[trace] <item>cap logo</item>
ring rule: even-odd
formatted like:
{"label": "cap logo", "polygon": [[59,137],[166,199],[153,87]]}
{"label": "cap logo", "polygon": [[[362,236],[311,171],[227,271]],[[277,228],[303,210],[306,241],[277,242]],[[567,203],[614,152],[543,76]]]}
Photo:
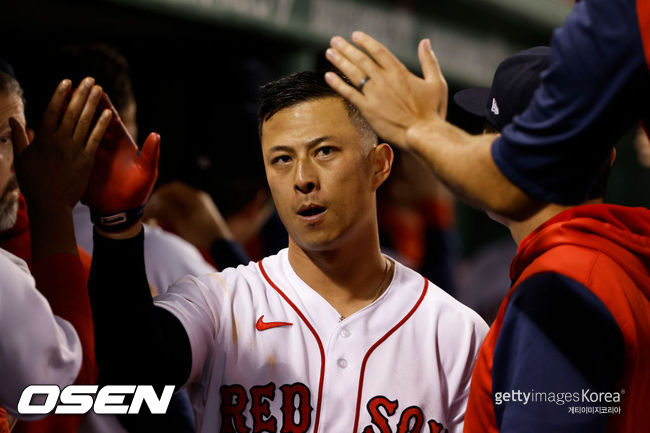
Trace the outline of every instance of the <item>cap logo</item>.
{"label": "cap logo", "polygon": [[491,112],[495,114],[495,115],[499,115],[499,109],[495,98],[493,98],[492,101]]}

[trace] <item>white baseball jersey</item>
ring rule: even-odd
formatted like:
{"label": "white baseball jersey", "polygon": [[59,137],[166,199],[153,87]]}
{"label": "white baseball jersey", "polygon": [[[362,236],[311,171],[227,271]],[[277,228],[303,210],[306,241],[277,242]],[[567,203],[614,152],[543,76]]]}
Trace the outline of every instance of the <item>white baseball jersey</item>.
{"label": "white baseball jersey", "polygon": [[67,321],[54,315],[46,299],[35,287],[35,282],[23,260],[0,248],[0,325],[3,331],[0,341],[0,404],[10,413],[17,415],[17,405],[22,392],[30,384],[56,384],[63,388],[74,381],[80,369],[82,358],[82,350],[80,340],[73,326]]}
{"label": "white baseball jersey", "polygon": [[155,304],[172,312],[183,324],[191,343],[193,364],[188,384],[200,432],[364,432],[461,432],[473,363],[488,327],[479,316],[415,272],[397,262],[391,284],[376,301],[341,321],[336,310],[293,272],[286,249],[259,262],[199,277],[185,277],[156,299]]}

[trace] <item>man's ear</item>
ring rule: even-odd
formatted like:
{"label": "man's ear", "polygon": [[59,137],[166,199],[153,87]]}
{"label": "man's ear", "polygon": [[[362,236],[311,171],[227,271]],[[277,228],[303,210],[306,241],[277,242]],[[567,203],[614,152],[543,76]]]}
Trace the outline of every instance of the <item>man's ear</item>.
{"label": "man's ear", "polygon": [[610,154],[610,164],[609,162],[610,167],[613,165],[616,159],[617,154],[616,147],[612,147],[612,150]]}
{"label": "man's ear", "polygon": [[373,187],[376,191],[382,183],[387,179],[390,174],[394,158],[394,153],[391,147],[386,143],[381,143],[372,149],[373,179]]}

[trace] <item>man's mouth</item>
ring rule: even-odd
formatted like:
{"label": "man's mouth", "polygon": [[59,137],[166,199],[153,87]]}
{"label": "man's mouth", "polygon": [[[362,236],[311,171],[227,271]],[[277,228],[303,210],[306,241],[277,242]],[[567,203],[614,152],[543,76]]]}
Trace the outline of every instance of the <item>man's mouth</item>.
{"label": "man's mouth", "polygon": [[309,222],[316,222],[327,212],[327,208],[323,206],[312,204],[307,205],[303,205],[298,209],[297,213],[304,221]]}

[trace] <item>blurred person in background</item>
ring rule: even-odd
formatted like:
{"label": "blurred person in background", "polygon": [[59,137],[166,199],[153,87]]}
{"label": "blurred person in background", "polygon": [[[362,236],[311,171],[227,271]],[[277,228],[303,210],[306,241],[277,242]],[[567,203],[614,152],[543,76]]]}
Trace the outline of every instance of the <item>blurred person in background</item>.
{"label": "blurred person in background", "polygon": [[[104,43],[84,43],[65,46],[56,51],[51,58],[52,67],[49,71],[49,77],[54,79],[92,75],[103,85],[104,92],[108,95],[131,138],[136,142],[138,137],[137,106],[128,63],[125,57],[113,47]],[[145,260],[150,287],[154,296],[164,290],[173,282],[187,274],[202,274],[214,272],[215,268],[205,261],[201,254],[192,246],[177,236],[152,226],[145,226],[147,233]],[[187,396],[185,392],[173,395],[167,414],[159,418],[158,428],[170,432],[194,432],[194,419]],[[125,430],[113,415],[99,415],[91,412],[84,417],[80,432],[113,433]],[[79,202],[74,209],[75,232],[80,244],[92,252],[92,226],[89,208]],[[137,431],[132,428],[127,430],[131,432]]]}
{"label": "blurred person in background", "polygon": [[[58,80],[60,76],[74,78],[89,75],[95,77],[111,100],[131,137],[137,142],[138,133],[137,114],[137,107],[127,59],[113,47],[104,43],[85,43],[64,46],[51,55],[49,72],[47,80]],[[155,294],[159,290],[164,290],[177,279],[187,274],[200,274],[214,272],[214,268],[205,261],[196,249],[178,237],[154,227],[148,226],[144,229],[151,233],[147,238],[146,261],[149,280]],[[87,206],[80,203],[74,209],[75,232],[79,243],[88,251],[92,251],[92,227]]]}
{"label": "blurred person in background", "polygon": [[458,260],[458,248],[453,197],[444,186],[418,157],[410,152],[397,150],[395,158],[394,167],[390,177],[378,192],[378,208],[380,239],[382,248],[387,254],[392,255],[419,272],[447,292],[455,296],[455,287],[453,273]]}
{"label": "blurred person in background", "polygon": [[[35,281],[27,276],[10,280],[15,268],[1,275],[3,285],[12,281],[22,285],[25,291],[22,296],[34,303],[12,311],[5,310],[1,318],[4,330],[3,345],[17,344],[16,349],[0,351],[9,360],[2,360],[4,375],[3,386],[12,386],[12,402],[3,391],[3,402],[15,415],[16,399],[28,384],[55,383],[64,386],[75,380],[76,384],[95,384],[98,377],[95,359],[93,325],[87,289],[90,256],[75,243],[72,219],[72,208],[84,191],[83,179],[88,178],[96,149],[110,118],[110,113],[104,113],[93,126],[93,117],[103,90],[90,78],[84,79],[71,97],[72,86],[68,79],[61,82],[54,93],[35,136],[26,126],[21,87],[17,80],[6,72],[0,72],[0,178],[4,178],[2,201],[4,230],[0,234],[0,244],[4,255],[28,273],[30,268],[39,289],[50,303],[52,310],[39,297],[29,291]],[[16,432],[76,431],[82,417],[73,415],[50,415],[39,421],[17,423]],[[53,326],[52,311],[74,326],[76,333],[68,326]],[[3,297],[3,309],[10,308],[11,297]],[[39,335],[30,334],[36,325]],[[20,190],[14,174],[15,163]],[[63,164],[67,168],[63,173],[60,168]]]}
{"label": "blurred person in background", "polygon": [[199,190],[179,181],[175,181],[163,185],[155,191],[145,208],[144,220],[154,225],[159,225],[164,229],[178,235],[192,244],[203,253],[204,257],[220,269],[246,264],[250,261],[247,254],[240,245],[245,245],[258,234],[274,210],[266,191],[261,189],[250,202],[246,203],[243,209],[237,211],[226,220],[220,213],[211,197],[207,192]]}

